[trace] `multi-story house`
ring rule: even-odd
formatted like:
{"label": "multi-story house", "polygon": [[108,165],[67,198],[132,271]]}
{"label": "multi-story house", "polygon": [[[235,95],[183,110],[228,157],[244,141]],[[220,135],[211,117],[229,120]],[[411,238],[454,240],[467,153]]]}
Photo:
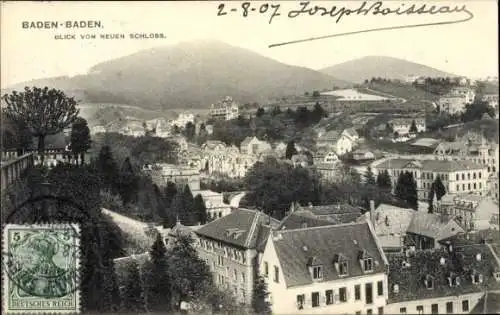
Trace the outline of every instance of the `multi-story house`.
{"label": "multi-story house", "polygon": [[276,226],[279,222],[258,211],[240,208],[234,210],[228,215],[206,224],[195,232],[199,239],[199,245],[196,249],[200,258],[208,264],[213,275],[215,284],[232,292],[239,302],[246,304],[251,304],[255,278],[258,270],[259,254],[263,252],[272,226]]}
{"label": "multi-story house", "polygon": [[170,164],[156,164],[152,165],[148,165],[143,168],[144,171],[150,174],[153,181],[158,186],[162,187],[166,186],[170,182],[174,182],[179,189],[183,189],[187,184],[193,193],[200,190],[200,173],[198,169],[182,166]]}
{"label": "multi-story house", "polygon": [[467,230],[474,230],[499,229],[499,216],[498,205],[492,198],[468,194],[462,194],[458,195],[445,195],[434,208],[434,212],[439,213],[446,213],[454,218]]}
{"label": "multi-story house", "polygon": [[498,259],[492,250],[490,244],[469,244],[465,245],[455,244],[450,247],[432,251],[425,251],[388,256],[389,262],[389,294],[388,303],[385,310],[389,314],[470,314],[477,307],[479,303],[484,303],[485,292],[498,290],[500,286],[500,265]]}
{"label": "multi-story house", "polygon": [[215,119],[230,120],[238,118],[239,114],[239,106],[231,97],[227,96],[222,101],[215,104],[211,104],[210,111],[210,116]]}
{"label": "multi-story house", "polygon": [[336,130],[332,130],[325,133],[320,136],[316,141],[316,145],[318,149],[325,149],[329,151],[334,151],[338,155],[342,155],[352,151],[353,147],[355,144],[351,139],[351,138],[341,132]]}
{"label": "multi-story house", "polygon": [[203,199],[208,215],[209,219],[213,220],[228,215],[231,211],[231,206],[223,202],[223,195],[224,194],[209,190],[202,190],[195,192],[201,195]]}
{"label": "multi-story house", "polygon": [[410,133],[410,129],[414,121],[418,133],[419,132],[425,132],[426,130],[426,123],[425,118],[394,118],[396,119],[392,119],[389,123],[391,126],[394,132],[396,132],[401,135],[405,135]]}
{"label": "multi-story house", "polygon": [[443,96],[439,99],[439,105],[441,111],[446,112],[450,114],[458,114],[462,113],[465,109],[466,104],[471,104],[474,100],[475,96],[475,92],[471,89],[467,87],[455,87],[447,94]]}
{"label": "multi-story house", "polygon": [[408,172],[412,174],[416,182],[419,200],[428,200],[430,189],[433,183],[439,176],[443,183],[447,194],[454,194],[467,192],[482,195],[486,194],[487,190],[488,172],[486,166],[474,163],[467,160],[462,161],[450,160],[414,160],[399,158],[389,158],[373,167],[377,173],[387,171],[391,177],[393,183],[392,187],[395,188],[397,184],[398,176],[403,173]]}
{"label": "multi-story house", "polygon": [[444,160],[467,160],[486,166],[489,175],[497,174],[499,170],[499,146],[497,142],[493,141],[489,141],[483,136],[476,133],[470,132],[460,138],[459,138],[452,142],[443,142],[438,145],[435,150],[434,153],[437,159]]}
{"label": "multi-story house", "polygon": [[267,282],[272,314],[355,314],[383,314],[388,296],[386,267],[388,263],[369,222],[336,225],[330,225],[271,231],[261,260],[260,273]]}
{"label": "multi-story house", "polygon": [[248,137],[243,140],[240,145],[240,152],[244,154],[253,155],[260,155],[260,154],[272,151],[272,147],[270,143],[266,141],[260,140],[255,136],[251,137]]}
{"label": "multi-story house", "polygon": [[202,147],[203,152],[202,153],[201,166],[209,175],[221,175],[233,178],[239,178],[244,177],[252,165],[258,161],[258,157],[254,155],[244,154],[235,146],[228,147],[223,143],[219,141],[207,141]]}

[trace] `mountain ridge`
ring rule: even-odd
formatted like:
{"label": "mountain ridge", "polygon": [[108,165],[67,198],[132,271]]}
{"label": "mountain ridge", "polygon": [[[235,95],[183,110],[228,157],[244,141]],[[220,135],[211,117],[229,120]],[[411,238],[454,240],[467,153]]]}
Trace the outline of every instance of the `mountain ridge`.
{"label": "mountain ridge", "polygon": [[361,83],[367,79],[369,80],[373,77],[380,77],[390,79],[395,79],[404,80],[406,76],[441,77],[456,77],[457,75],[446,72],[426,65],[404,59],[386,56],[372,55],[351,60],[334,65],[322,68],[318,70],[322,73],[341,78],[348,81],[356,83]]}
{"label": "mountain ridge", "polygon": [[330,89],[334,86],[343,87],[352,84],[308,68],[288,65],[246,49],[234,46],[215,40],[200,40],[142,50],[129,55],[98,63],[90,68],[87,74],[70,77],[60,77],[34,80],[17,84],[10,88],[23,88],[27,85],[46,86],[58,88],[77,95],[87,102],[123,103],[148,108],[204,108],[228,95],[241,102],[264,102],[270,98],[277,98],[292,95],[302,95],[307,91]]}

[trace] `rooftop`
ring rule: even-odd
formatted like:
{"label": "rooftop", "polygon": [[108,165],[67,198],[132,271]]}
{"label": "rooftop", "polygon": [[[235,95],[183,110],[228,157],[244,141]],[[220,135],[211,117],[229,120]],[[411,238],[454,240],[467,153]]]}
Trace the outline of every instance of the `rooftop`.
{"label": "rooftop", "polygon": [[[356,277],[365,274],[360,261],[362,257],[372,258],[373,273],[382,273],[385,269],[385,257],[377,245],[376,240],[369,227],[368,223],[354,223],[290,230],[272,231],[274,247],[282,269],[287,287],[291,287],[311,284],[313,280],[309,268],[311,260],[323,266],[323,282],[337,280],[343,278]],[[335,264],[341,261],[347,262],[347,275],[340,275]]]}
{"label": "rooftop", "polygon": [[[386,204],[380,204],[375,210],[375,215],[374,226],[377,236],[391,236],[398,240],[397,241],[399,244],[399,234],[405,234],[409,226],[414,214],[417,212],[412,209],[397,207],[392,205]],[[367,211],[364,215],[367,220],[371,220],[371,213]],[[385,246],[382,244],[383,248]]]}
{"label": "rooftop", "polygon": [[[484,284],[492,289],[500,289],[500,283],[493,278],[494,272],[500,271],[498,264],[487,245],[480,244],[461,246],[453,246],[451,252],[447,249],[441,249],[433,251],[421,251],[406,255],[389,256],[389,303],[413,300],[451,296],[484,291]],[[483,282],[479,284],[473,284],[472,275],[482,276]],[[395,292],[394,287],[397,283],[400,292]],[[432,284],[429,289],[425,283],[426,279],[428,284]]]}
{"label": "rooftop", "polygon": [[279,225],[276,229],[279,230],[287,230],[298,229],[302,228],[324,226],[336,224],[329,221],[316,218],[313,214],[308,211],[296,211],[298,212],[293,212],[288,215],[284,218],[282,220]]}
{"label": "rooftop", "polygon": [[302,206],[297,203],[291,206],[290,212],[292,212],[305,214],[307,216],[312,216],[316,218],[329,221],[337,224],[355,222],[361,215],[361,209],[347,204],[336,203],[336,204],[323,205],[311,206],[313,205],[306,206]]}
{"label": "rooftop", "polygon": [[476,170],[485,169],[486,166],[474,163],[466,160],[462,161],[448,160],[414,160],[397,158],[393,158],[385,161],[377,165],[377,168],[382,169],[396,169],[415,168],[420,169],[424,171],[441,172],[452,172],[468,170]]}
{"label": "rooftop", "polygon": [[[220,241],[243,248],[250,249],[254,249],[261,248],[262,240],[267,240],[270,229],[267,225],[277,226],[280,222],[259,211],[241,208],[234,210],[229,214],[207,224],[196,231],[197,235]],[[262,233],[265,235],[260,235]]]}
{"label": "rooftop", "polygon": [[434,239],[437,241],[449,238],[460,233],[464,233],[465,232],[461,226],[456,222],[450,218],[443,220],[442,216],[437,214],[415,211],[409,224],[406,232],[426,236]]}

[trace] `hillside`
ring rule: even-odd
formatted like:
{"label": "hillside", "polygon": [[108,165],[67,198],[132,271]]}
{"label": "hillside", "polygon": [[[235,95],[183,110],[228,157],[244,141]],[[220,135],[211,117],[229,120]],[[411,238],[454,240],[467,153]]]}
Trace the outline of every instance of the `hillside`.
{"label": "hillside", "polygon": [[175,45],[141,51],[131,55],[108,61],[93,66],[86,75],[81,75],[70,78],[62,77],[39,80],[18,84],[15,88],[19,89],[26,85],[47,86],[59,88],[78,95],[82,101],[129,104],[152,109],[191,108],[204,108],[228,95],[241,102],[264,102],[273,97],[281,97],[287,95],[302,95],[306,91],[326,89],[335,86],[345,87],[348,83],[307,68],[287,65],[245,49],[212,40],[188,42]]}
{"label": "hillside", "polygon": [[361,83],[374,77],[380,77],[390,79],[395,79],[404,80],[406,76],[443,77],[454,77],[455,75],[441,71],[437,69],[420,64],[397,58],[382,56],[368,56],[358,59],[352,60],[332,66],[321,69],[320,72],[352,82]]}

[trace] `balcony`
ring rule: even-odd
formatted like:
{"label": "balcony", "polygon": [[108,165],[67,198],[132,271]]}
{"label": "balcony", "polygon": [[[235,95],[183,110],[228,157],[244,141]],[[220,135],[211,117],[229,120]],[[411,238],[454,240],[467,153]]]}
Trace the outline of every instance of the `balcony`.
{"label": "balcony", "polygon": [[18,157],[17,152],[2,152],[1,169],[1,189],[2,191],[11,183],[20,177],[21,173],[26,169],[34,165],[34,157],[32,152],[19,156]]}

